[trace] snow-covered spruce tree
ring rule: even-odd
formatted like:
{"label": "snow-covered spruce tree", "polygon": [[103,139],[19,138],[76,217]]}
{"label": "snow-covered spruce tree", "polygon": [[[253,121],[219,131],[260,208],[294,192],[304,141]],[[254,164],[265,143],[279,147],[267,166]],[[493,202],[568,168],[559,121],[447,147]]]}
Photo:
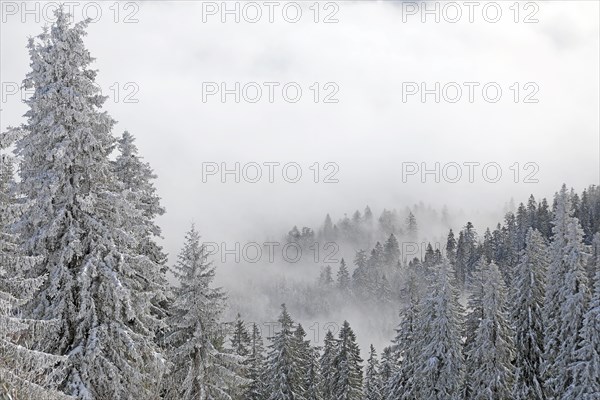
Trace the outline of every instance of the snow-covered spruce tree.
{"label": "snow-covered spruce tree", "polygon": [[395,375],[398,369],[398,361],[395,357],[395,353],[392,348],[392,346],[386,346],[381,353],[381,360],[379,368],[379,374],[381,378],[382,386],[382,399],[388,399],[390,395],[390,389],[394,386],[391,386],[392,379]]}
{"label": "snow-covered spruce tree", "polygon": [[416,365],[415,364],[418,353],[417,346],[421,332],[417,331],[419,324],[420,309],[419,304],[420,297],[417,279],[417,272],[413,268],[409,268],[404,294],[404,306],[400,313],[401,322],[396,330],[396,336],[393,342],[393,356],[394,360],[397,364],[396,369],[390,379],[383,382],[386,386],[385,392],[388,400],[408,398],[411,398],[414,388],[414,382]]}
{"label": "snow-covered spruce tree", "polygon": [[463,387],[464,361],[461,345],[461,318],[463,311],[458,299],[458,292],[452,284],[450,275],[451,267],[448,262],[444,261],[436,272],[437,277],[433,282],[428,295],[423,298],[419,326],[417,330],[420,334],[415,372],[414,394],[412,398],[438,400],[451,400],[463,398],[462,387]]}
{"label": "snow-covered spruce tree", "polygon": [[[28,271],[40,260],[20,255],[17,248],[17,240],[10,227],[15,218],[16,204],[13,159],[7,154],[0,154],[0,316],[0,399],[65,399],[69,397],[55,390],[57,383],[64,379],[64,362],[66,358],[28,349],[25,345],[34,342],[56,340],[57,326],[56,321],[41,321],[21,318],[19,308],[32,299],[43,282],[43,278],[26,278]],[[0,138],[0,150],[4,150],[9,145],[7,135],[3,134]]]}
{"label": "snow-covered spruce tree", "polygon": [[332,332],[329,330],[326,334],[324,340],[323,352],[320,359],[320,373],[322,381],[322,393],[325,400],[332,398],[333,394],[332,390],[334,385],[335,374],[334,365],[334,361],[337,342]]}
{"label": "snow-covered spruce tree", "polygon": [[344,321],[340,331],[333,361],[334,374],[332,392],[332,398],[338,400],[357,400],[362,399],[363,389],[362,359],[360,357],[360,349],[356,342],[356,337],[348,322]]}
{"label": "snow-covered spruce tree", "polygon": [[506,290],[503,278],[496,264],[492,262],[484,271],[483,296],[481,300],[483,308],[483,315],[476,330],[475,339],[466,359],[467,370],[470,374],[465,377],[469,388],[468,393],[468,399],[478,399],[501,400],[511,398],[514,374],[512,360],[514,355],[513,340],[513,332],[510,324],[506,298]]}
{"label": "snow-covered spruce tree", "polygon": [[[464,334],[465,340],[463,348],[463,353],[465,356],[473,351],[477,335],[477,330],[484,316],[483,303],[483,299],[485,295],[485,290],[484,286],[486,273],[490,265],[486,262],[485,257],[481,257],[476,264],[475,269],[468,282],[468,291],[469,295],[467,305],[468,309],[464,323]],[[471,376],[477,373],[477,367],[476,363],[466,363],[465,373],[467,377]],[[471,398],[469,379],[465,379],[465,398]],[[476,368],[473,370],[470,368]]]}
{"label": "snow-covered spruce tree", "polygon": [[266,382],[266,394],[268,400],[289,400],[300,399],[301,385],[302,376],[299,375],[296,367],[299,363],[295,337],[293,327],[294,323],[283,303],[281,315],[278,320],[281,329],[272,337],[267,359]]}
{"label": "snow-covered spruce tree", "polygon": [[555,213],[552,230],[553,234],[550,250],[550,264],[548,268],[544,313],[545,338],[544,343],[544,370],[546,395],[550,399],[559,399],[573,382],[572,370],[568,368],[574,361],[574,356],[578,340],[578,334],[581,329],[589,295],[587,285],[587,278],[584,266],[585,252],[585,247],[583,243],[583,232],[577,219],[573,215],[570,197],[564,184],[559,192],[555,197]]}
{"label": "snow-covered spruce tree", "polygon": [[350,287],[350,276],[345,262],[342,257],[340,264],[337,274],[337,287],[340,292],[344,294],[349,293]]}
{"label": "snow-covered spruce tree", "polygon": [[247,359],[247,377],[250,381],[246,388],[244,399],[247,400],[265,400],[264,374],[265,370],[264,347],[262,337],[258,327],[254,322],[252,330],[250,346],[250,352]]}
{"label": "snow-covered spruce tree", "polygon": [[[117,142],[119,154],[112,164],[113,171],[121,183],[127,198],[139,212],[131,223],[138,225],[138,252],[146,257],[145,261],[141,266],[140,274],[144,277],[142,282],[145,286],[143,290],[146,296],[150,298],[152,306],[151,312],[158,319],[163,320],[167,317],[168,297],[170,288],[166,278],[166,265],[167,257],[161,246],[157,244],[156,239],[160,237],[161,229],[155,222],[156,217],[164,214],[165,210],[160,204],[160,198],[157,194],[153,182],[157,177],[148,163],[144,162],[138,154],[138,149],[134,142],[135,138],[129,132],[125,131]],[[160,323],[158,327],[161,331],[165,328]]]}
{"label": "snow-covered spruce tree", "polygon": [[307,379],[312,362],[311,358],[313,353],[310,344],[310,340],[305,340],[306,333],[301,324],[299,322],[294,332],[294,337],[295,341],[294,346],[297,357],[296,372],[299,378],[297,387],[299,396],[305,397],[309,383]]}
{"label": "snow-covered spruce tree", "polygon": [[[252,339],[239,312],[233,324],[230,341],[230,345],[231,349],[229,351],[238,356],[240,361],[239,365],[240,367],[237,373],[241,376],[248,379],[249,359],[251,351]],[[233,399],[238,399],[245,400],[244,396],[247,388],[243,386],[232,388],[230,394]]]}
{"label": "snow-covered spruce tree", "polygon": [[364,389],[364,400],[382,400],[382,386],[381,378],[379,374],[379,363],[377,358],[377,354],[373,345],[371,343],[370,348],[369,356],[367,363],[365,374]]}
{"label": "snow-covered spruce tree", "polygon": [[531,229],[527,232],[525,249],[521,253],[520,260],[516,267],[511,296],[512,312],[511,318],[515,332],[514,344],[515,348],[515,381],[512,396],[515,400],[544,399],[542,371],[544,330],[542,315],[544,295],[544,283],[546,270],[549,262],[547,248],[543,237],[537,230]]}
{"label": "snow-covered spruce tree", "polygon": [[232,336],[230,340],[231,347],[235,354],[245,358],[249,355],[251,351],[252,339],[247,329],[246,329],[244,321],[242,319],[240,314],[238,313],[235,320],[233,328]]}
{"label": "snow-covered spruce tree", "polygon": [[584,317],[583,325],[579,334],[580,339],[579,346],[574,355],[574,360],[569,367],[573,380],[562,397],[563,400],[575,399],[590,400],[596,400],[600,399],[600,270],[595,275],[595,290],[587,311]]}
{"label": "snow-covered spruce tree", "polygon": [[206,250],[196,229],[193,225],[186,235],[185,242],[173,271],[181,286],[175,289],[175,298],[171,308],[171,315],[168,322],[171,329],[165,338],[169,359],[172,365],[166,390],[166,397],[187,400],[231,399],[230,395],[225,389],[241,386],[248,382],[238,375],[240,356],[226,353],[221,346],[227,329],[220,319],[225,306],[225,295],[221,289],[212,287],[215,273],[212,263],[208,262]]}
{"label": "snow-covered spruce tree", "polygon": [[87,21],[71,25],[68,14],[61,8],[56,11],[56,22],[36,38],[30,39],[28,47],[31,60],[31,70],[24,81],[24,88],[33,89],[33,95],[25,101],[29,108],[26,114],[27,122],[21,128],[23,135],[16,141],[15,152],[21,161],[19,193],[26,201],[16,225],[19,234],[20,248],[24,255],[40,257],[41,261],[33,272],[34,277],[49,276],[27,309],[31,318],[59,320],[61,324],[58,339],[40,344],[40,349],[69,358],[66,378],[61,384],[62,391],[80,398],[152,399],[157,397],[164,364],[154,342],[149,300],[143,295],[139,264],[143,265],[147,258],[138,252],[138,225],[131,222],[142,220],[140,213],[121,192],[123,188],[112,170],[109,159],[115,140],[110,133],[115,121],[100,109],[105,99],[94,82],[96,71],[89,68],[93,60],[83,43]]}
{"label": "snow-covered spruce tree", "polygon": [[320,374],[320,367],[318,355],[318,348],[310,347],[310,354],[308,355],[309,359],[307,373],[305,379],[305,384],[306,390],[304,396],[305,400],[323,400],[322,389],[322,382]]}

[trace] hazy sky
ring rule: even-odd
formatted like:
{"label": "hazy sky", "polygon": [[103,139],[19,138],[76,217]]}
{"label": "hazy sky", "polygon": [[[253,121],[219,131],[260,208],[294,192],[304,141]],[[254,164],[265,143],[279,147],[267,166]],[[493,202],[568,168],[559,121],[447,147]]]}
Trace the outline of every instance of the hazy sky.
{"label": "hazy sky", "polygon": [[[368,204],[378,213],[383,207],[400,209],[419,201],[482,214],[499,209],[512,197],[523,202],[529,194],[549,197],[564,182],[580,191],[589,184],[599,184],[599,3],[595,1],[566,1],[536,2],[538,9],[520,4],[517,24],[510,2],[499,2],[503,14],[497,24],[485,21],[481,8],[475,8],[471,24],[463,1],[456,3],[463,14],[459,22],[450,23],[457,9],[440,9],[440,23],[431,15],[422,23],[420,12],[398,2],[351,2],[319,3],[319,23],[309,2],[302,2],[302,18],[295,24],[283,19],[281,2],[269,23],[267,5],[256,2],[263,13],[260,22],[236,21],[230,15],[224,24],[219,13],[209,13],[222,2],[204,4],[190,1],[162,2],[119,3],[118,16],[112,2],[102,3],[102,16],[88,28],[87,47],[97,59],[98,83],[110,97],[104,107],[118,122],[115,135],[126,129],[136,136],[141,153],[159,175],[157,186],[168,213],[160,219],[169,252],[174,255],[190,222],[194,220],[207,240],[230,240],[248,237],[257,232],[272,237],[295,224],[315,226],[328,211],[336,219]],[[34,14],[23,14],[20,2],[4,2],[1,32],[2,129],[22,123],[25,107],[11,91],[11,82],[20,82],[28,70],[27,37],[40,33],[43,21],[36,22]],[[280,166],[275,168],[275,183],[268,183],[266,165],[260,183],[222,181],[218,175],[202,180],[202,162],[228,163],[299,163],[303,176],[297,184],[283,180]],[[251,82],[258,82],[264,91],[258,103],[234,102],[231,94],[224,104],[216,94],[203,103],[203,86],[207,82],[226,83],[229,89]],[[459,183],[436,182],[431,174],[423,184],[419,172],[403,181],[402,170],[407,161],[433,169],[437,161],[454,178],[451,161],[463,166],[463,176]],[[498,183],[485,182],[480,165],[475,168],[474,183],[469,183],[465,162],[498,163],[503,173]],[[419,93],[403,99],[409,89],[418,88],[423,81],[428,89],[446,85],[446,95],[437,104],[432,93],[422,102]],[[291,104],[282,97],[281,87],[292,81],[302,89],[302,99]],[[337,183],[323,183],[328,161],[338,166]],[[488,94],[493,99],[495,87],[502,88],[502,96],[495,104],[483,98],[482,87],[490,82]],[[336,103],[325,103],[321,100],[337,86]],[[271,104],[265,82],[278,82]],[[313,163],[320,163],[320,183],[313,183]],[[466,82],[475,82],[473,103],[469,102]],[[456,103],[449,103],[458,85],[463,95]],[[75,20],[83,16],[83,2],[75,6]],[[514,183],[514,162],[519,162],[519,183]],[[123,102],[137,87],[136,103]],[[87,7],[88,15],[95,18],[96,3]],[[313,98],[316,81],[321,98],[317,104]],[[331,14],[338,23],[323,23],[322,19]],[[523,182],[531,171],[538,183]],[[294,5],[286,7],[288,18],[294,18]],[[532,12],[538,23],[522,22]],[[493,19],[495,9],[487,8],[487,19]],[[253,18],[255,10],[246,8],[246,18]],[[524,103],[527,94],[538,103]],[[119,88],[118,103],[111,88]],[[127,15],[137,23],[122,22]],[[48,11],[43,2],[38,13]],[[513,100],[518,86],[519,102]]]}

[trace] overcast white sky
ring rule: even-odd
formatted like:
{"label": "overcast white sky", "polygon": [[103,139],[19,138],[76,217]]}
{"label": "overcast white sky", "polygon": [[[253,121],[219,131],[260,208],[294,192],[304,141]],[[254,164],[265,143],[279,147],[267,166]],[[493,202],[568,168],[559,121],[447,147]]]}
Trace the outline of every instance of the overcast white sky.
{"label": "overcast white sky", "polygon": [[[97,59],[98,81],[106,95],[117,81],[123,97],[125,82],[136,82],[138,104],[107,101],[104,108],[118,121],[115,135],[126,129],[136,136],[141,153],[159,175],[157,186],[168,213],[160,219],[169,253],[176,253],[187,225],[193,220],[208,240],[244,239],[258,230],[272,236],[295,224],[315,226],[328,211],[336,218],[368,204],[378,213],[383,207],[399,209],[418,201],[482,214],[499,209],[512,197],[523,202],[529,193],[550,197],[563,181],[579,190],[599,182],[599,3],[595,1],[564,1],[538,2],[537,23],[514,23],[510,2],[501,2],[503,15],[498,23],[485,22],[480,9],[475,10],[473,24],[465,14],[457,24],[406,15],[400,2],[338,2],[337,24],[314,23],[306,1],[300,23],[287,23],[276,8],[273,24],[264,16],[259,23],[221,23],[218,14],[203,22],[201,1],[162,2],[138,2],[137,23],[115,23],[112,2],[102,4],[102,18],[88,28],[87,47]],[[42,21],[36,23],[34,16],[6,10],[3,2],[1,57],[3,92],[11,82],[21,82],[28,69],[27,37],[41,32]],[[202,162],[298,162],[304,172],[300,183],[286,183],[276,168],[276,183],[222,183],[218,177],[202,183]],[[202,103],[202,82],[298,82],[304,91],[299,103],[286,103],[277,89],[275,103],[220,102],[218,98]],[[476,168],[475,183],[449,183],[421,182],[418,175],[402,183],[402,163],[469,162],[497,162],[504,175],[498,183],[487,183]],[[467,101],[466,89],[459,103],[420,101],[417,95],[402,102],[402,82],[425,82],[432,88],[435,82],[497,82],[504,92],[497,104],[484,101],[478,87],[473,104]],[[10,95],[2,102],[1,129],[22,123],[25,108],[17,95]],[[339,87],[337,104],[313,103],[309,85],[334,81]],[[313,183],[310,167],[314,162],[339,164],[338,183]],[[519,81],[522,96],[530,92],[522,86],[533,81],[539,88],[537,104],[514,103],[509,87]],[[523,183],[526,162],[539,164],[538,183]],[[521,163],[520,183],[514,183],[510,165]],[[121,6],[119,20],[137,9]],[[521,4],[520,20],[532,11]],[[83,5],[75,7],[75,19],[81,19]],[[321,17],[334,10],[321,7]],[[468,9],[458,1],[464,14]]]}

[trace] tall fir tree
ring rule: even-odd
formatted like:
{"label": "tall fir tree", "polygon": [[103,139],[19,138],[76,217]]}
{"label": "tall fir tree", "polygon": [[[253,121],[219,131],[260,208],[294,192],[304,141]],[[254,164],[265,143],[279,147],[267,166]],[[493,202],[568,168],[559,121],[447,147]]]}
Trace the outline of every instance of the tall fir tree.
{"label": "tall fir tree", "polygon": [[[167,257],[162,248],[156,240],[161,238],[161,230],[154,220],[165,213],[165,209],[161,205],[153,182],[157,177],[148,163],[143,161],[138,152],[134,137],[126,130],[117,141],[118,155],[112,166],[114,173],[121,183],[125,195],[139,213],[131,223],[136,226],[138,252],[146,256],[146,262],[141,265],[140,275],[144,277],[144,295],[151,298],[152,307],[150,312],[163,322],[167,315],[168,299],[170,292],[170,288],[166,278],[167,263]],[[158,328],[163,331],[165,325],[159,323]]]}
{"label": "tall fir tree", "polygon": [[589,295],[587,285],[587,277],[584,267],[585,247],[583,243],[583,232],[577,219],[573,215],[570,196],[564,184],[560,191],[555,197],[555,213],[552,230],[553,234],[550,250],[550,264],[548,268],[544,314],[545,335],[544,348],[544,372],[546,393],[549,399],[556,399],[561,398],[573,381],[572,369],[567,368],[575,361],[574,356],[578,340],[578,334],[581,329]]}
{"label": "tall fir tree", "polygon": [[265,371],[264,346],[262,337],[258,327],[254,322],[252,329],[250,348],[250,353],[247,360],[247,374],[246,376],[250,381],[246,388],[244,399],[247,400],[265,400]]}
{"label": "tall fir tree", "polygon": [[382,400],[382,396],[383,386],[379,372],[379,362],[377,358],[377,354],[373,345],[371,344],[365,372],[364,387],[364,400]]}
{"label": "tall fir tree", "polygon": [[271,343],[269,349],[267,362],[266,379],[266,392],[268,400],[296,400],[301,398],[302,387],[300,385],[302,377],[296,367],[300,364],[299,356],[296,345],[297,341],[294,335],[294,322],[289,314],[285,305],[283,303],[282,311],[278,320],[281,329],[271,338]]}
{"label": "tall fir tree", "polygon": [[419,351],[417,357],[413,398],[439,400],[455,400],[462,399],[463,395],[462,391],[464,375],[464,361],[461,345],[461,317],[463,311],[458,299],[458,292],[451,282],[451,267],[446,260],[440,266],[437,272],[437,278],[433,282],[430,292],[423,300],[418,331],[421,332],[418,345]]}
{"label": "tall fir tree", "polygon": [[446,257],[450,263],[454,266],[456,262],[456,251],[457,243],[453,232],[450,228],[447,238],[446,245]]}
{"label": "tall fir tree", "polygon": [[230,340],[231,347],[235,354],[245,358],[249,355],[251,351],[252,339],[245,325],[245,323],[238,312],[235,322],[234,321],[232,336]]}
{"label": "tall fir tree", "polygon": [[335,354],[337,346],[337,342],[332,332],[328,330],[324,339],[323,352],[320,359],[320,373],[322,381],[322,393],[325,400],[333,398],[333,391],[335,375],[334,362]]}
{"label": "tall fir tree", "polygon": [[514,374],[512,360],[514,355],[513,334],[509,318],[507,303],[507,296],[503,278],[496,264],[492,262],[484,271],[483,294],[481,301],[483,313],[476,330],[474,341],[467,355],[466,361],[468,374],[466,380],[469,387],[467,399],[478,399],[501,400],[511,398]]}
{"label": "tall fir tree", "polygon": [[333,360],[334,374],[332,392],[332,398],[339,400],[357,400],[362,399],[363,390],[362,358],[361,360],[359,347],[356,341],[356,337],[348,322],[344,321],[340,331],[335,352],[335,356]]}
{"label": "tall fir tree", "polygon": [[[47,321],[22,319],[19,309],[35,296],[45,277],[35,278],[27,278],[28,273],[40,259],[21,255],[17,248],[17,239],[12,232],[11,226],[16,216],[15,208],[18,202],[15,196],[14,168],[12,158],[5,154],[0,154],[0,185],[0,398],[12,399],[31,398],[46,400],[72,398],[58,392],[56,383],[64,379],[64,367],[65,357],[58,356],[30,349],[25,342],[57,340],[57,321]],[[4,150],[9,144],[8,135],[4,134],[0,138],[0,150]]]}
{"label": "tall fir tree", "polygon": [[93,60],[83,43],[88,20],[71,25],[69,16],[61,6],[55,13],[56,21],[40,35],[30,40],[28,45],[32,68],[25,78],[23,86],[34,93],[25,101],[29,109],[26,114],[27,122],[21,128],[23,134],[16,142],[15,152],[21,161],[19,193],[26,202],[17,225],[20,240],[20,250],[24,255],[40,257],[42,261],[33,273],[36,277],[48,275],[39,292],[31,301],[27,313],[31,318],[56,319],[61,322],[59,340],[40,344],[40,349],[59,355],[68,355],[68,366],[61,390],[82,399],[105,398],[156,398],[164,367],[164,361],[154,343],[154,318],[151,314],[151,304],[144,292],[144,276],[137,275],[149,259],[139,252],[138,230],[143,220],[141,213],[122,192],[124,188],[112,170],[109,157],[115,143],[111,130],[115,122],[107,113],[99,111],[105,100],[94,82],[97,72],[89,67]]}
{"label": "tall fir tree", "polygon": [[345,294],[349,292],[350,288],[350,276],[345,262],[342,257],[340,264],[337,274],[337,286],[340,292]]}
{"label": "tall fir tree", "polygon": [[549,263],[547,247],[541,234],[531,227],[526,236],[526,247],[521,253],[520,259],[515,271],[511,295],[512,308],[511,317],[515,332],[514,342],[515,346],[515,382],[512,397],[516,400],[544,399],[542,368],[543,360],[543,351],[544,329],[542,314],[543,310],[545,275]]}
{"label": "tall fir tree", "polygon": [[405,304],[400,313],[401,321],[396,331],[396,336],[393,342],[393,360],[397,364],[395,369],[390,377],[384,381],[386,385],[385,393],[388,400],[399,399],[404,399],[413,397],[415,392],[414,382],[416,381],[416,364],[419,353],[418,348],[420,332],[418,331],[420,324],[420,302],[419,286],[417,280],[417,273],[413,268],[409,269],[403,299]]}
{"label": "tall fir tree", "polygon": [[236,373],[240,368],[238,356],[226,353],[222,346],[223,338],[227,331],[227,327],[221,320],[226,298],[222,289],[211,286],[215,276],[215,270],[208,258],[207,252],[196,229],[193,225],[186,235],[184,244],[173,271],[180,285],[175,291],[176,296],[172,306],[169,321],[170,330],[165,338],[172,367],[169,375],[166,397],[187,400],[229,399],[229,394],[226,389],[241,386],[247,382]]}
{"label": "tall fir tree", "polygon": [[600,398],[600,270],[595,275],[595,290],[587,311],[584,317],[583,324],[579,334],[580,341],[577,349],[574,355],[574,360],[569,368],[573,377],[573,381],[567,389],[562,398],[563,400],[572,399],[595,400]]}

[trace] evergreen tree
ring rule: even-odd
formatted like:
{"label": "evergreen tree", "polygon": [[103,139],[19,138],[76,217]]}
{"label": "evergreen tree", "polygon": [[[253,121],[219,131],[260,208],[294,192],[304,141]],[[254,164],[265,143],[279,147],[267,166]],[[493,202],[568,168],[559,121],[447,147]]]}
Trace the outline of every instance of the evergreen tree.
{"label": "evergreen tree", "polygon": [[[20,318],[19,307],[23,306],[35,296],[44,279],[40,278],[27,278],[27,274],[39,259],[20,255],[17,249],[17,240],[10,227],[14,219],[17,202],[14,191],[14,170],[12,158],[1,153],[0,186],[0,398],[5,399],[64,399],[71,398],[56,391],[56,383],[64,379],[64,367],[65,357],[57,356],[29,349],[21,338],[28,342],[35,341],[49,341],[57,339],[57,321],[43,321]],[[7,135],[3,134],[0,142],[2,151],[8,144]]]}
{"label": "evergreen tree", "polygon": [[384,262],[387,267],[392,267],[396,265],[400,258],[400,249],[399,244],[395,236],[392,233],[385,242],[383,254]]}
{"label": "evergreen tree", "polygon": [[[469,282],[468,289],[469,294],[468,301],[468,312],[465,319],[465,325],[464,334],[465,340],[463,352],[465,357],[474,351],[476,344],[477,330],[484,317],[484,308],[483,301],[485,294],[485,285],[486,273],[489,265],[483,256],[478,262]],[[467,377],[471,376],[476,374],[478,366],[475,362],[466,363],[466,373]],[[472,398],[470,385],[466,384],[465,391],[466,398]]]}
{"label": "evergreen tree", "polygon": [[111,130],[115,122],[107,113],[99,110],[106,98],[101,96],[94,80],[97,72],[89,68],[93,60],[83,43],[87,21],[72,25],[68,14],[61,7],[55,12],[56,20],[49,29],[28,42],[32,70],[27,74],[23,86],[34,91],[27,101],[27,123],[22,126],[23,135],[16,141],[15,152],[21,161],[19,193],[26,203],[17,223],[21,253],[43,259],[32,272],[33,277],[49,276],[27,308],[28,317],[60,321],[58,340],[39,344],[39,349],[68,357],[66,376],[61,385],[62,391],[82,399],[102,398],[137,399],[156,399],[164,367],[163,360],[154,343],[155,318],[151,314],[151,303],[146,294],[145,275],[139,275],[151,260],[139,251],[139,230],[144,220],[140,212],[122,192],[124,188],[112,170],[109,157],[115,143]]}
{"label": "evergreen tree", "polygon": [[580,340],[578,348],[574,355],[574,360],[569,368],[574,379],[561,399],[575,399],[594,400],[600,398],[600,270],[595,275],[595,287],[594,294],[584,317],[583,325],[579,335]]}
{"label": "evergreen tree", "polygon": [[350,276],[344,260],[342,257],[340,264],[337,274],[337,286],[341,293],[348,293],[350,288]]}
{"label": "evergreen tree", "polygon": [[450,272],[450,265],[444,261],[440,266],[437,279],[433,281],[429,294],[424,299],[420,315],[419,339],[415,373],[414,394],[410,398],[441,400],[462,399],[462,392],[464,369],[464,361],[461,349],[461,322],[462,308],[458,300],[458,292],[451,283]]}
{"label": "evergreen tree", "polygon": [[397,368],[397,360],[395,356],[395,352],[393,351],[392,346],[388,346],[383,349],[381,356],[381,360],[379,370],[380,377],[382,385],[382,399],[388,399],[391,387],[391,381],[395,375]]}
{"label": "evergreen tree", "polygon": [[418,228],[416,219],[413,213],[409,211],[409,213],[406,222],[406,230],[408,237],[409,240],[413,241],[417,240],[418,236]]}
{"label": "evergreen tree", "polygon": [[212,263],[208,262],[206,250],[196,229],[193,225],[186,236],[183,248],[179,254],[177,263],[172,269],[179,281],[180,287],[175,290],[176,297],[173,303],[169,322],[170,330],[165,338],[165,342],[169,350],[169,357],[172,365],[167,392],[167,397],[186,400],[197,399],[205,400],[212,399],[229,399],[227,388],[236,388],[247,382],[236,373],[240,370],[240,361],[238,356],[228,354],[220,347],[226,328],[220,319],[225,306],[225,295],[221,289],[211,287],[216,273]]}
{"label": "evergreen tree", "polygon": [[456,261],[456,253],[457,243],[454,236],[452,229],[451,228],[447,237],[446,250],[446,257],[453,266],[455,265]]}
{"label": "evergreen tree", "polygon": [[[138,252],[146,256],[146,261],[141,267],[140,275],[144,277],[144,296],[151,298],[152,304],[151,313],[160,319],[166,318],[167,314],[169,287],[165,274],[167,269],[166,265],[167,257],[160,246],[156,243],[156,239],[160,238],[161,230],[154,220],[166,212],[160,204],[160,199],[156,192],[153,182],[157,177],[148,163],[143,162],[134,143],[135,139],[129,132],[125,131],[117,143],[119,155],[112,164],[114,173],[122,184],[125,195],[139,213],[131,223],[136,228],[138,247]],[[158,328],[164,329],[161,323]]]}
{"label": "evergreen tree", "polygon": [[281,315],[278,320],[280,327],[280,331],[273,336],[269,348],[266,373],[267,383],[266,392],[268,400],[289,400],[300,399],[302,388],[298,386],[302,378],[297,368],[300,363],[293,328],[294,323],[283,303]]}
{"label": "evergreen tree", "polygon": [[333,361],[334,373],[332,392],[332,398],[339,400],[357,400],[362,399],[362,392],[363,380],[360,353],[360,349],[356,342],[356,337],[348,322],[344,321],[340,331]]}
{"label": "evergreen tree", "polygon": [[540,232],[545,239],[549,241],[552,235],[552,214],[547,201],[544,197],[538,207],[537,214],[537,227]]}
{"label": "evergreen tree", "polygon": [[587,278],[583,263],[585,253],[582,230],[577,219],[573,215],[570,197],[564,184],[562,189],[555,197],[555,216],[553,222],[553,238],[550,248],[550,264],[548,270],[544,314],[545,335],[544,348],[544,361],[545,386],[548,398],[553,399],[559,398],[564,395],[567,389],[573,383],[573,370],[568,367],[575,361],[573,357],[577,348],[578,334],[581,329],[588,299]]}
{"label": "evergreen tree", "polygon": [[365,373],[364,392],[364,400],[382,400],[382,384],[378,369],[379,369],[379,363],[377,358],[377,354],[372,344],[371,343],[370,348],[369,357],[367,361],[367,365]]}
{"label": "evergreen tree", "polygon": [[512,338],[513,334],[509,319],[506,298],[506,290],[503,279],[496,264],[492,263],[484,271],[483,296],[481,300],[483,315],[476,330],[474,342],[466,357],[467,370],[472,373],[467,376],[468,394],[468,399],[494,399],[501,400],[511,398],[511,393],[513,382],[513,367],[511,363],[514,353]]}
{"label": "evergreen tree", "polygon": [[298,380],[295,384],[297,389],[297,392],[300,397],[305,398],[309,387],[310,383],[307,379],[308,378],[312,363],[313,350],[310,345],[310,341],[306,340],[305,341],[306,333],[301,324],[298,324],[294,332],[294,351],[297,357],[297,362],[295,368],[295,372],[298,376]]}
{"label": "evergreen tree", "polygon": [[549,261],[546,247],[543,236],[536,230],[530,229],[527,234],[525,248],[521,253],[520,260],[515,271],[516,275],[512,289],[512,319],[515,330],[515,383],[512,397],[516,400],[544,399],[542,370],[544,329],[542,316],[544,293],[544,282],[546,269]]}
{"label": "evergreen tree", "polygon": [[320,373],[320,368],[318,358],[318,350],[315,348],[309,348],[310,351],[309,356],[308,368],[305,380],[305,384],[306,390],[304,396],[306,400],[323,400],[322,389],[322,383]]}
{"label": "evergreen tree", "polygon": [[322,389],[323,399],[327,400],[333,398],[333,391],[335,375],[334,362],[337,345],[337,342],[331,331],[328,331],[325,336],[324,341],[323,353],[320,360],[320,373],[322,381]]}
{"label": "evergreen tree", "polygon": [[247,329],[246,329],[244,321],[241,319],[241,315],[238,313],[235,320],[233,330],[232,336],[230,340],[231,346],[235,354],[245,358],[250,354],[251,350],[252,339]]}
{"label": "evergreen tree", "polygon": [[477,236],[472,223],[468,221],[464,229],[459,234],[459,238],[457,242],[456,262],[455,269],[456,277],[459,287],[464,287],[464,286],[473,270],[478,259],[477,244]]}
{"label": "evergreen tree", "polygon": [[386,395],[388,400],[399,399],[412,398],[415,392],[414,381],[415,383],[417,365],[416,364],[419,353],[418,346],[420,333],[420,313],[419,302],[420,298],[416,271],[409,268],[405,291],[404,289],[405,305],[400,314],[401,320],[400,324],[396,330],[396,336],[393,342],[393,357],[394,362],[398,363],[397,367],[385,381],[386,385]]}
{"label": "evergreen tree", "polygon": [[254,322],[251,336],[250,353],[247,360],[247,377],[250,381],[246,388],[244,399],[247,400],[265,400],[265,388],[264,381],[265,363],[263,341],[258,327]]}

